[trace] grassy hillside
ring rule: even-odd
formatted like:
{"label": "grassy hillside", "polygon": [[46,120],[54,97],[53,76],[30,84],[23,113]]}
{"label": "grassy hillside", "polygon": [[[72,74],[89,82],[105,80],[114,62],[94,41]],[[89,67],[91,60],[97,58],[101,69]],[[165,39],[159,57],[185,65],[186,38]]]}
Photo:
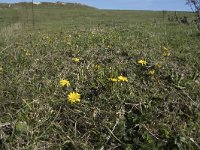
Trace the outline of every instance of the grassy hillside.
{"label": "grassy hillside", "polygon": [[1,13],[0,18],[0,30],[11,25],[19,20],[20,16],[18,11],[13,9],[9,9],[5,8],[4,10],[4,8],[0,8],[0,15]]}
{"label": "grassy hillside", "polygon": [[[158,22],[163,20],[163,13],[156,11],[142,11],[112,10],[100,10],[87,6],[79,4],[68,3],[65,5],[50,3],[43,3],[39,5],[34,5],[34,11],[35,29],[55,30],[64,29],[70,30],[70,29],[95,27],[99,25],[108,27],[108,26],[112,27],[116,25],[129,26],[136,23],[153,23]],[[32,7],[31,3],[18,3],[11,6],[11,8],[4,4],[4,9],[0,9],[2,12],[1,17],[5,25],[18,21],[22,22],[24,24],[24,28],[32,26]],[[182,15],[191,16],[191,14],[187,12],[177,12],[178,16],[184,16]],[[175,12],[166,12],[164,20],[166,21],[168,15],[173,15]],[[10,13],[16,14],[14,15],[8,13]]]}
{"label": "grassy hillside", "polygon": [[[167,12],[163,18],[163,12],[145,11],[130,11],[100,10],[86,6],[72,4],[66,5],[54,5],[46,3],[35,7],[35,26],[33,30],[32,24],[31,5],[22,3],[9,8],[1,8],[0,48],[0,133],[0,149],[78,149],[97,149],[101,150],[106,149],[134,150],[149,149],[200,149],[200,110],[199,106],[200,98],[200,51],[200,40],[193,22],[188,25],[167,21],[167,15],[174,15],[174,12]],[[185,12],[177,12],[178,16],[186,15],[192,20],[192,14]]]}

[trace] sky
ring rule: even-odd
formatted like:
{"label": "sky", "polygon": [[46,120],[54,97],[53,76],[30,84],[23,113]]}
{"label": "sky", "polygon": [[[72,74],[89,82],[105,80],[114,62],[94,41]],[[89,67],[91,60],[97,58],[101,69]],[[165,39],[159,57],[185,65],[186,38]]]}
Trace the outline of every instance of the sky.
{"label": "sky", "polygon": [[[34,2],[54,2],[58,1],[74,3],[79,3],[84,4],[95,7],[101,9],[112,9],[131,10],[163,10],[182,11],[190,11],[190,7],[187,5],[186,4],[186,0],[34,0]],[[33,0],[0,0],[0,3],[8,3],[25,2],[30,2]]]}

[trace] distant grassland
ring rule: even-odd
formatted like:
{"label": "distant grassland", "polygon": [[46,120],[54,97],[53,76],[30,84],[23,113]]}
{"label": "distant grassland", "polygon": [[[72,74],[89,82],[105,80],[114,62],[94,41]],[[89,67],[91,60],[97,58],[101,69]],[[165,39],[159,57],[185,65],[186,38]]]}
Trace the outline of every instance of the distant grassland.
{"label": "distant grassland", "polygon": [[111,149],[122,150],[151,150],[162,149],[193,150],[200,149],[200,51],[200,38],[193,22],[193,14],[188,12],[177,12],[178,16],[187,16],[189,21],[188,25],[167,21],[168,15],[173,16],[176,12],[156,11],[101,10],[78,4],[61,5],[46,3],[39,5],[34,5],[34,15],[35,25],[33,29],[31,4],[21,3],[10,7],[4,4],[0,5],[0,149],[5,150],[25,149],[70,150],[92,149],[103,150]]}
{"label": "distant grassland", "polygon": [[[129,26],[135,23],[152,23],[158,21],[158,22],[163,20],[163,15],[162,11],[141,11],[119,10],[101,10],[94,8],[80,5],[76,4],[60,5],[53,4],[45,3],[41,5],[34,5],[34,16],[36,28],[43,29],[57,29],[66,28],[71,29],[69,28],[90,27],[99,25],[108,26],[113,26],[118,25]],[[26,24],[31,25],[32,19],[32,15],[31,4],[19,3],[18,5],[14,5],[12,8],[8,9],[9,8],[0,9],[1,13],[1,24],[6,25],[14,23],[12,22],[20,21]],[[181,16],[185,15],[188,16],[192,16],[192,14],[187,12],[177,12],[177,14]],[[174,14],[174,12],[169,12],[165,11],[164,20],[166,21],[168,15]]]}
{"label": "distant grassland", "polygon": [[0,30],[16,22],[18,22],[20,18],[19,11],[12,9],[1,9],[0,7]]}

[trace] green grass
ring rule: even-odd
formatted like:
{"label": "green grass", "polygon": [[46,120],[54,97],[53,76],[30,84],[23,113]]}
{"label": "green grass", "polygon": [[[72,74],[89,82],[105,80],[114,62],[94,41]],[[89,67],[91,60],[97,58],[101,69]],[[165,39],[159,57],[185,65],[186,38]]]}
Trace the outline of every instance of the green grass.
{"label": "green grass", "polygon": [[[163,20],[162,12],[144,11],[126,11],[100,10],[84,6],[77,5],[57,6],[45,5],[35,7],[35,29],[32,28],[31,15],[31,6],[27,7],[28,16],[24,13],[26,9],[21,4],[10,9],[5,9],[7,13],[1,15],[3,25],[12,20],[12,24],[20,23],[20,27],[16,28],[12,25],[1,27],[1,33],[0,62],[0,111],[0,149],[118,149],[123,149],[127,150],[138,149],[200,149],[200,113],[199,109],[200,95],[199,91],[200,87],[200,52],[199,37],[193,24],[185,25],[167,22],[167,17]],[[80,103],[70,104],[68,100],[68,94],[75,91],[81,95]],[[121,75],[128,78],[128,82],[113,82],[108,78],[116,78]],[[70,86],[61,88],[60,79],[66,79],[70,81]],[[138,60],[147,60],[147,65],[138,64]],[[192,17],[189,13],[181,12],[177,14]],[[79,58],[80,62],[74,62],[72,58]],[[171,55],[163,56],[166,51]],[[6,18],[10,12],[10,17],[15,19]],[[164,50],[165,46],[170,50]],[[172,15],[173,12],[166,12]],[[154,70],[154,74],[149,73]]]}
{"label": "green grass", "polygon": [[8,26],[9,26],[14,23],[18,21],[19,19],[19,15],[17,10],[11,9],[1,9],[0,7],[0,15],[1,13],[0,19],[0,23],[1,27],[0,25],[0,30]]}

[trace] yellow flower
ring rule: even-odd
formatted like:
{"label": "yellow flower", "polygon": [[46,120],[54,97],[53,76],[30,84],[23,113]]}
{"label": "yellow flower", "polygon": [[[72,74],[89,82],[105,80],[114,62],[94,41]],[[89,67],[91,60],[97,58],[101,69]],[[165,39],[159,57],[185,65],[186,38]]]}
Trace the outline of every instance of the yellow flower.
{"label": "yellow flower", "polygon": [[163,56],[167,57],[170,56],[170,52],[167,51],[163,53]]}
{"label": "yellow flower", "polygon": [[155,70],[153,69],[151,70],[149,70],[148,74],[150,75],[154,75],[155,74]]}
{"label": "yellow flower", "polygon": [[70,84],[70,82],[68,80],[64,79],[62,79],[61,81],[60,79],[60,84],[62,87],[66,87],[64,86],[68,87]]}
{"label": "yellow flower", "polygon": [[113,47],[110,45],[108,45],[107,48],[109,48],[109,49]]}
{"label": "yellow flower", "polygon": [[26,56],[30,56],[31,54],[28,52],[25,53]]}
{"label": "yellow flower", "polygon": [[139,64],[143,65],[142,66],[147,64],[147,61],[143,60],[139,60],[138,63]]}
{"label": "yellow flower", "polygon": [[118,76],[118,79],[119,81],[128,82],[128,81],[127,77],[122,76]]}
{"label": "yellow flower", "polygon": [[163,50],[168,51],[169,49],[165,47],[163,47]]}
{"label": "yellow flower", "polygon": [[96,70],[97,69],[100,69],[102,67],[99,65],[95,65]]}
{"label": "yellow flower", "polygon": [[71,59],[75,62],[79,62],[81,60],[78,58],[73,58]]}
{"label": "yellow flower", "polygon": [[157,63],[154,65],[158,68],[161,68],[163,66],[159,63]]}
{"label": "yellow flower", "polygon": [[68,94],[68,102],[72,104],[78,102],[80,102],[80,94],[76,92],[72,92]]}
{"label": "yellow flower", "polygon": [[109,80],[113,82],[117,82],[119,80],[116,78],[108,78]]}
{"label": "yellow flower", "polygon": [[0,72],[3,72],[3,68],[1,66],[0,68]]}

